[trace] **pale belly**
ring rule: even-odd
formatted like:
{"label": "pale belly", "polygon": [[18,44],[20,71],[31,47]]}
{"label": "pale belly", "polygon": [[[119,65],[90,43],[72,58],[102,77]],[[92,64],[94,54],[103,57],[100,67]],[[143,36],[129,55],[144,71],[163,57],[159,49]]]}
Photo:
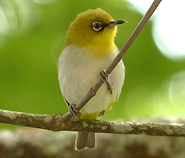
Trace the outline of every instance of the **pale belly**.
{"label": "pale belly", "polygon": [[[88,92],[97,82],[101,77],[100,72],[108,67],[116,55],[118,53],[116,52],[103,59],[98,60],[92,57],[87,53],[82,50],[78,50],[78,47],[74,46],[76,48],[65,48],[61,55],[59,59],[58,75],[61,90],[64,98],[71,104],[78,104]],[[107,86],[105,82],[97,92],[95,96],[82,108],[85,113],[101,112],[102,110],[106,110],[110,103],[117,97],[118,97],[121,92],[122,87],[124,80],[125,73],[125,69],[122,61],[120,61],[116,68],[112,72],[110,78],[112,85],[113,90],[113,94],[110,94],[107,90]]]}

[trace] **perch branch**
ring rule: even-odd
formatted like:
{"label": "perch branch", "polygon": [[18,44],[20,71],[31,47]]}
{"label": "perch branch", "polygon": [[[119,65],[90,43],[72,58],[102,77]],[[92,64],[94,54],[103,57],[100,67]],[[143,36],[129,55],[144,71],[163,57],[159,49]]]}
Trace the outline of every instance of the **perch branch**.
{"label": "perch branch", "polygon": [[[121,121],[103,121],[93,120],[95,121],[89,120],[81,120],[77,121],[67,120],[62,119],[62,115],[42,115],[32,114],[20,112],[16,112],[5,110],[0,110],[0,122],[2,123],[6,123],[16,125],[26,126],[31,127],[45,129],[55,131],[86,131],[100,133],[104,133],[125,134],[137,134],[135,135],[142,134],[156,136],[175,136],[179,137],[181,136],[185,137],[185,124],[183,124],[185,120],[180,120],[181,123],[149,123]],[[161,120],[157,122],[172,122],[170,121],[166,119],[167,120]]]}

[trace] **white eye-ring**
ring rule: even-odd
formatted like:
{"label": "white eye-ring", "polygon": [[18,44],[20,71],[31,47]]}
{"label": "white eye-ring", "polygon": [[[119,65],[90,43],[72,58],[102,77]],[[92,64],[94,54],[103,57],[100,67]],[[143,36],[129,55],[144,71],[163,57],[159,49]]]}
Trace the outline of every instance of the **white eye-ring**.
{"label": "white eye-ring", "polygon": [[100,22],[94,22],[93,25],[93,30],[98,32],[99,31],[102,29],[102,23]]}

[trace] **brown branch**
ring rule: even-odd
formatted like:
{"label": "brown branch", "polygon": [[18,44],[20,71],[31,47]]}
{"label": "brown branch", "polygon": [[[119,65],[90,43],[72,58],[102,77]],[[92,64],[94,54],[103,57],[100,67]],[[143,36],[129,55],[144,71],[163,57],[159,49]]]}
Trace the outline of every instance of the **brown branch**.
{"label": "brown branch", "polygon": [[[144,123],[140,122],[140,123],[124,121],[114,121],[82,120],[78,121],[66,120],[62,119],[62,115],[43,115],[31,114],[19,112],[14,112],[6,110],[0,110],[0,122],[2,123],[6,123],[16,125],[26,126],[31,127],[45,129],[55,131],[86,131],[100,133],[104,133],[125,134],[142,134],[156,136],[176,136],[180,137],[181,136],[185,137],[185,125],[181,123]],[[159,122],[167,122],[167,120],[164,120]]]}
{"label": "brown branch", "polygon": [[[112,71],[114,69],[128,49],[132,44],[138,35],[144,27],[154,12],[155,11],[162,0],[154,0],[154,1],[151,6],[148,10],[145,15],[140,22],[128,40],[121,50],[120,52],[112,62],[108,68],[106,70],[109,75]],[[96,93],[100,87],[101,87],[104,82],[100,77],[100,79],[95,86],[91,88],[87,94],[82,100],[79,104],[76,105],[76,109],[79,110],[85,106],[85,105],[92,97],[96,95]],[[64,115],[63,116],[64,119],[69,119],[71,116],[69,112]]]}

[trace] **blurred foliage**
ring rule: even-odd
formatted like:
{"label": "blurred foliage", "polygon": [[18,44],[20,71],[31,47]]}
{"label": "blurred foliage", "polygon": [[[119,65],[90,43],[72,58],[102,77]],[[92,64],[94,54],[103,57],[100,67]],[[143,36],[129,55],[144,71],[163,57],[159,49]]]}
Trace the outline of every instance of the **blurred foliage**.
{"label": "blurred foliage", "polygon": [[[43,114],[67,113],[68,109],[64,102],[59,88],[57,76],[57,60],[63,48],[66,32],[71,22],[73,21],[77,14],[91,8],[92,9],[99,7],[111,14],[114,19],[123,19],[128,21],[128,23],[118,27],[118,33],[115,41],[120,50],[142,17],[139,13],[131,9],[131,6],[126,1],[118,0],[112,0],[108,1],[104,0],[98,0],[90,1],[80,0],[76,1],[72,0],[50,0],[46,3],[42,0],[2,0],[0,3],[0,54],[0,108],[2,109],[25,112]],[[168,98],[167,91],[161,90],[161,86],[166,81],[174,74],[182,71],[185,67],[184,62],[174,62],[164,57],[159,51],[153,42],[151,30],[153,25],[149,21],[146,26],[124,57],[124,61],[126,68],[126,78],[122,93],[119,99],[115,104],[112,111],[108,111],[102,119],[123,119],[140,116],[153,115],[159,115],[170,116],[177,115],[181,110],[176,106],[169,109],[164,101]],[[157,98],[164,99],[162,106]],[[3,123],[1,127],[7,127]],[[163,111],[160,110],[163,105]],[[175,114],[173,109],[176,109]]]}

